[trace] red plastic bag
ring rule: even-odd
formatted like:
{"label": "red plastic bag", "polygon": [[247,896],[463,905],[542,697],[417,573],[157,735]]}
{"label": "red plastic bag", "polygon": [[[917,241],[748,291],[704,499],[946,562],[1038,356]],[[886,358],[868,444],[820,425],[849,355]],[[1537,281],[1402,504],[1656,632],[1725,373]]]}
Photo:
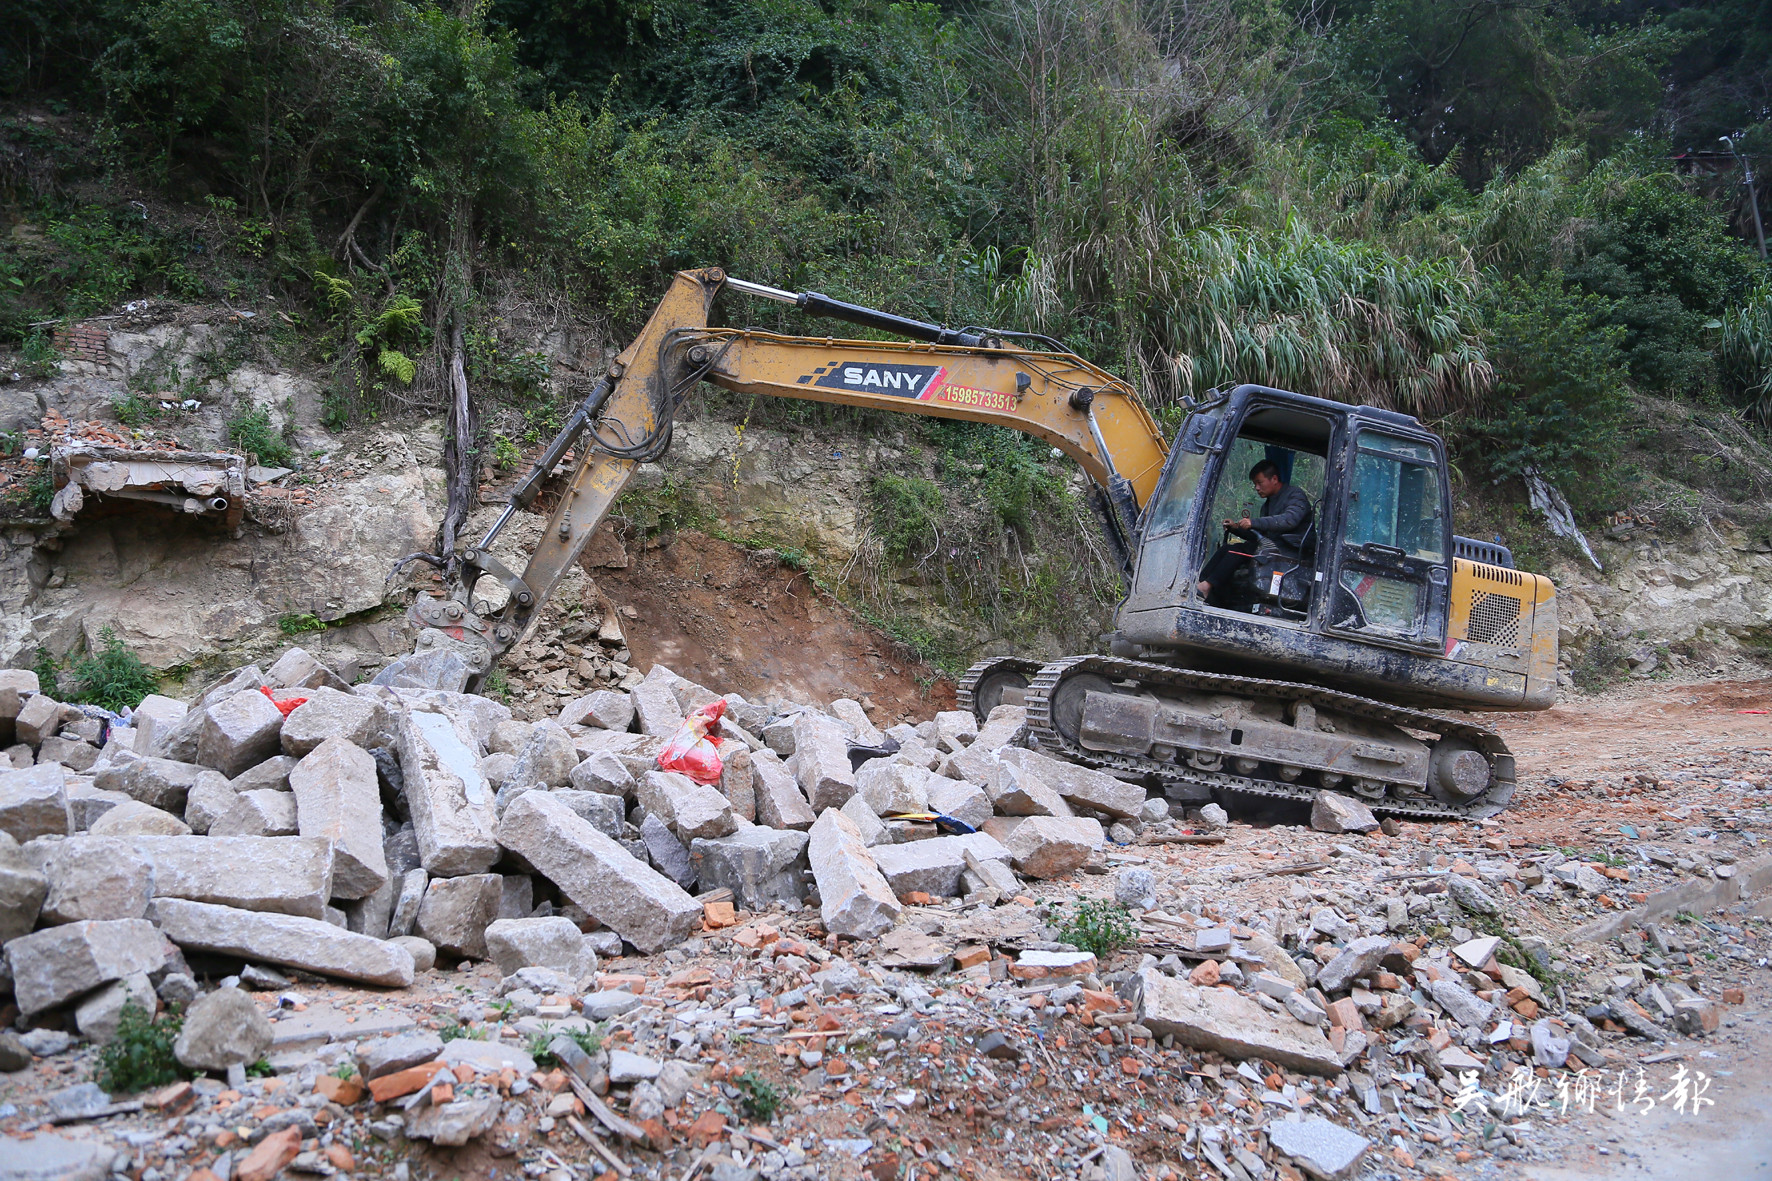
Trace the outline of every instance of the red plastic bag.
{"label": "red plastic bag", "polygon": [[717,784],[722,777],[723,763],[718,751],[721,740],[716,736],[709,736],[708,731],[718,723],[728,704],[723,700],[716,700],[696,709],[666,744],[658,756],[657,764],[661,770],[681,772],[700,784]]}
{"label": "red plastic bag", "polygon": [[261,686],[260,691],[273,703],[286,719],[293,710],[306,703],[309,698],[303,697],[295,697],[279,700],[274,695],[270,687]]}

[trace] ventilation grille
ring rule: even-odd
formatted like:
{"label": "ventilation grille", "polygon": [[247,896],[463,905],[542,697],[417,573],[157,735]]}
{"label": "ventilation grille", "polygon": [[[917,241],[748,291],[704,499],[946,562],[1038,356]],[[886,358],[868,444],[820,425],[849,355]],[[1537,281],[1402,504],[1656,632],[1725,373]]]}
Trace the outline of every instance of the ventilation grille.
{"label": "ventilation grille", "polygon": [[1474,568],[1473,573],[1487,581],[1501,583],[1518,587],[1525,584],[1525,576],[1517,570],[1504,568],[1473,562]]}
{"label": "ventilation grille", "polygon": [[1471,641],[1506,647],[1517,647],[1519,643],[1519,628],[1522,610],[1522,599],[1479,590],[1472,593],[1467,636]]}
{"label": "ventilation grille", "polygon": [[1487,542],[1472,538],[1460,536],[1454,536],[1454,556],[1471,561],[1511,569],[1515,565],[1510,548],[1495,542]]}

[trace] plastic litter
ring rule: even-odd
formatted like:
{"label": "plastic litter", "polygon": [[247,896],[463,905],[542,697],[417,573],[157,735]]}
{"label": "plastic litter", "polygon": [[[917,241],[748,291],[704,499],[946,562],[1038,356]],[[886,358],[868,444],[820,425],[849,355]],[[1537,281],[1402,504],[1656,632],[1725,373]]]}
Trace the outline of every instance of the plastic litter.
{"label": "plastic litter", "polygon": [[721,739],[707,732],[719,722],[728,704],[722,699],[713,701],[694,710],[681,727],[669,740],[659,754],[657,764],[661,770],[680,772],[700,784],[717,784],[723,775],[723,762],[718,751]]}
{"label": "plastic litter", "polygon": [[308,698],[304,697],[294,697],[280,700],[275,697],[270,687],[261,687],[260,691],[271,701],[282,714],[286,718],[297,708],[307,702]]}

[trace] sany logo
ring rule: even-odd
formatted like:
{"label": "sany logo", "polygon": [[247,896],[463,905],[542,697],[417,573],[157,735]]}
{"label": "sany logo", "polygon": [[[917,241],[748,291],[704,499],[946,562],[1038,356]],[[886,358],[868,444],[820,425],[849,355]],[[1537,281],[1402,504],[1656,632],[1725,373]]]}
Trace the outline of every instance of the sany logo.
{"label": "sany logo", "polygon": [[846,389],[857,392],[884,394],[922,400],[944,384],[946,367],[884,363],[873,361],[842,361],[818,367],[811,373],[797,379],[799,384],[809,384],[822,388]]}

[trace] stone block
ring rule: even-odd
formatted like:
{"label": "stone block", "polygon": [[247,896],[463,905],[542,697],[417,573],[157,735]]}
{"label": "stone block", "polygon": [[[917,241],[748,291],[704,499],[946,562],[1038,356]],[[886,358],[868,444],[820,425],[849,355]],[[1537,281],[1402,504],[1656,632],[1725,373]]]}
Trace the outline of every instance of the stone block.
{"label": "stone block", "polygon": [[1139,815],[1146,801],[1146,792],[1142,786],[1122,781],[1107,773],[1067,762],[1019,747],[1010,747],[999,752],[999,757],[1003,762],[1031,773],[1069,803],[1120,818],[1131,818]]}
{"label": "stone block", "polygon": [[557,722],[545,720],[535,724],[529,739],[517,756],[506,778],[508,782],[524,785],[544,784],[550,788],[567,786],[571,781],[572,773],[579,761],[571,735]]}
{"label": "stone block", "polygon": [[593,980],[597,969],[597,958],[574,923],[564,917],[557,917],[502,919],[490,924],[484,932],[485,945],[490,956],[504,975],[509,976],[526,967],[553,968],[575,984]]}
{"label": "stone block", "polygon": [[1031,817],[1071,817],[1075,811],[1037,772],[999,758],[988,770],[984,783],[985,790],[997,812],[1005,815]]}
{"label": "stone block", "polygon": [[592,726],[611,731],[626,732],[632,727],[636,712],[634,702],[628,693],[611,690],[599,690],[568,703],[561,712],[557,720],[563,725],[575,725]]}
{"label": "stone block", "polygon": [[11,837],[0,836],[0,945],[29,933],[36,925],[48,888],[47,878]]}
{"label": "stone block", "polygon": [[290,755],[278,755],[253,766],[227,782],[236,793],[253,790],[290,790],[289,776],[300,762],[298,757]]}
{"label": "stone block", "polygon": [[67,770],[59,764],[49,763],[21,770],[0,770],[0,830],[21,844],[43,835],[66,835],[74,831],[73,815],[67,797]]}
{"label": "stone block", "polygon": [[322,920],[283,914],[253,912],[224,906],[168,898],[155,901],[154,916],[165,935],[181,948],[235,956],[258,962],[276,964],[331,977],[396,988],[409,987],[415,974],[412,954],[393,943],[355,934]]}
{"label": "stone block", "polygon": [[867,761],[855,774],[857,792],[864,797],[874,813],[881,816],[897,813],[912,813],[925,811],[929,806],[929,786],[930,774],[925,768],[891,758],[880,758]]}
{"label": "stone block", "polygon": [[918,891],[941,897],[958,896],[961,876],[968,867],[965,851],[970,850],[980,861],[995,861],[1008,866],[1010,852],[994,838],[983,832],[964,836],[944,836],[901,844],[874,847],[870,851],[874,861],[897,897]]}
{"label": "stone block", "polygon": [[566,789],[549,793],[555,798],[565,803],[577,814],[588,821],[600,831],[618,841],[626,836],[625,811],[620,797],[599,792]]}
{"label": "stone block", "polygon": [[332,894],[333,848],[329,840],[298,837],[250,837],[141,836],[130,844],[152,864],[155,899],[172,898],[320,919]]}
{"label": "stone block", "polygon": [[388,927],[388,937],[392,939],[410,936],[420,908],[427,892],[430,879],[428,874],[423,868],[415,868],[405,872],[401,877]]}
{"label": "stone block", "polygon": [[933,775],[927,781],[929,809],[960,821],[975,829],[980,828],[993,814],[990,798],[984,790],[974,783]]}
{"label": "stone block", "polygon": [[434,875],[451,877],[488,871],[499,857],[493,794],[480,771],[472,734],[442,713],[413,709],[397,720],[398,746],[406,797],[425,868]]}
{"label": "stone block", "polygon": [[480,960],[487,958],[486,928],[497,920],[502,894],[502,880],[499,874],[487,873],[431,880],[415,920],[414,931],[441,950],[459,957]]}
{"label": "stone block", "polygon": [[840,811],[855,823],[865,845],[871,848],[877,845],[892,843],[894,838],[891,831],[875,812],[864,795],[859,792],[843,805]]}
{"label": "stone block", "polygon": [[1333,792],[1320,790],[1312,801],[1311,826],[1318,831],[1335,834],[1372,832],[1380,826],[1366,805],[1351,797]]}
{"label": "stone block", "polygon": [[748,823],[756,821],[757,813],[755,779],[751,751],[739,743],[727,742],[722,745],[722,772],[719,788],[730,804],[735,818]]}
{"label": "stone block", "polygon": [[48,886],[42,905],[42,920],[53,925],[92,920],[140,919],[145,915],[154,888],[151,862],[126,839],[81,834],[47,844],[40,865]]}
{"label": "stone block", "polygon": [[664,821],[654,814],[647,814],[640,824],[641,838],[653,867],[687,891],[695,890],[697,877],[687,849]]}
{"label": "stone block", "polygon": [[857,785],[848,754],[848,740],[837,721],[823,714],[808,712],[796,715],[793,723],[794,765],[798,786],[817,814],[829,808],[840,808],[856,791]]}
{"label": "stone block", "polygon": [[639,861],[549,793],[530,792],[513,803],[499,823],[499,840],[541,872],[570,900],[648,955],[684,940],[700,926],[701,906],[677,885]]}
{"label": "stone block", "polygon": [[191,828],[177,816],[132,799],[126,799],[106,811],[88,827],[87,831],[95,835],[116,836],[187,836],[191,834]]}
{"label": "stone block", "polygon": [[1263,1059],[1290,1069],[1332,1077],[1343,1069],[1333,1049],[1318,1028],[1298,1022],[1289,1015],[1272,1013],[1250,998],[1227,988],[1200,987],[1169,977],[1152,967],[1139,971],[1135,985],[1137,1019],[1159,1038],[1172,1035],[1182,1044],[1219,1053],[1232,1060]]}
{"label": "stone block", "polygon": [[324,688],[349,694],[352,687],[317,658],[298,646],[285,651],[264,673],[265,681],[274,688],[293,689],[313,689]]}
{"label": "stone block", "polygon": [[151,757],[160,757],[182,762],[196,762],[201,735],[207,715],[204,709],[193,706],[175,721],[170,721],[155,727],[145,746],[138,745],[136,753]]}
{"label": "stone block", "polygon": [[125,1008],[133,1004],[151,1017],[158,1010],[158,1001],[153,984],[146,973],[137,972],[102,987],[79,1002],[75,1009],[75,1024],[80,1033],[96,1045],[105,1045],[114,1040]]}
{"label": "stone block", "polygon": [[1091,818],[1034,816],[1021,819],[1007,836],[998,838],[1010,852],[1014,869],[1027,876],[1045,879],[1057,877],[1078,869],[1104,846],[1105,834],[1100,823]]}
{"label": "stone block", "polygon": [[683,711],[668,685],[655,681],[637,686],[630,692],[630,699],[634,707],[640,734],[668,737],[680,728],[685,720]]}
{"label": "stone block", "polygon": [[149,694],[133,711],[134,738],[133,749],[135,753],[146,755],[150,753],[157,736],[167,732],[178,725],[189,711],[189,705],[175,699],[157,694]]}
{"label": "stone block", "polygon": [[978,720],[969,710],[939,711],[932,720],[936,745],[947,753],[957,753],[973,743],[979,732]]}
{"label": "stone block", "polygon": [[145,918],[105,921],[84,921],[50,928],[9,941],[4,948],[19,1009],[28,1016],[63,1005],[107,983],[137,973],[154,973],[166,962],[166,942]]}
{"label": "stone block", "polygon": [[307,755],[329,739],[343,739],[363,748],[390,745],[392,718],[386,707],[378,701],[331,688],[322,687],[308,690],[306,701],[291,712],[281,728],[280,739],[282,754],[300,758]]}
{"label": "stone block", "polygon": [[261,669],[254,664],[235,669],[217,678],[200,691],[193,705],[193,712],[205,710],[210,706],[244,691],[256,691],[269,685]]}
{"label": "stone block", "polygon": [[837,718],[848,727],[853,741],[861,746],[878,747],[885,745],[886,736],[873,725],[860,702],[845,698],[832,701],[827,713]]}
{"label": "stone block", "polygon": [[834,807],[823,812],[811,828],[808,857],[819,891],[822,918],[827,932],[858,939],[875,938],[894,926],[902,910],[895,893],[880,871],[854,822]]}
{"label": "stone block", "polygon": [[651,770],[640,779],[637,800],[647,813],[664,821],[679,838],[686,841],[699,837],[713,838],[728,835],[738,827],[730,803],[714,786],[698,783],[681,773]]}
{"label": "stone block", "polygon": [[231,837],[236,836],[269,837],[298,835],[299,828],[296,798],[291,793],[263,789],[236,794],[227,812],[210,824],[208,834],[213,837]]}
{"label": "stone block", "polygon": [[694,839],[689,853],[697,868],[700,887],[704,890],[730,888],[735,904],[742,909],[760,912],[779,902],[800,901],[807,895],[804,872],[809,866],[807,853],[810,837],[804,832],[749,825],[726,837]]}
{"label": "stone block", "polygon": [[772,750],[752,752],[752,761],[757,807],[756,819],[761,824],[778,829],[806,830],[811,828],[817,815],[809,805],[792,772]]}
{"label": "stone block", "polygon": [[278,753],[284,717],[268,696],[254,689],[233,694],[206,707],[195,762],[214,769],[231,778]]}
{"label": "stone block", "polygon": [[15,740],[36,749],[48,738],[54,735],[60,726],[61,704],[44,694],[38,693],[21,701],[20,707],[13,719]]}
{"label": "stone block", "polygon": [[273,1028],[251,997],[237,988],[223,987],[199,998],[187,1011],[173,1048],[175,1057],[187,1068],[200,1071],[225,1071],[229,1066],[254,1064],[270,1050],[274,1037]]}
{"label": "stone block", "polygon": [[637,782],[620,756],[608,751],[596,751],[574,766],[569,777],[570,786],[578,790],[601,793],[622,798],[633,798],[637,790]]}
{"label": "stone block", "polygon": [[[376,892],[390,878],[383,845],[382,807],[375,761],[365,750],[346,738],[327,738],[306,754],[290,777],[300,836],[330,840],[334,847],[333,898],[360,899]],[[305,706],[291,713],[293,719]]]}
{"label": "stone block", "polygon": [[44,739],[38,751],[37,763],[57,763],[73,771],[80,772],[90,770],[99,759],[99,748],[82,741],[62,737],[58,735]]}
{"label": "stone block", "polygon": [[229,780],[218,772],[202,765],[149,756],[114,762],[99,771],[94,778],[94,785],[103,790],[118,790],[141,802],[165,811],[177,813],[185,811],[189,792],[207,777],[220,779],[224,786]]}

